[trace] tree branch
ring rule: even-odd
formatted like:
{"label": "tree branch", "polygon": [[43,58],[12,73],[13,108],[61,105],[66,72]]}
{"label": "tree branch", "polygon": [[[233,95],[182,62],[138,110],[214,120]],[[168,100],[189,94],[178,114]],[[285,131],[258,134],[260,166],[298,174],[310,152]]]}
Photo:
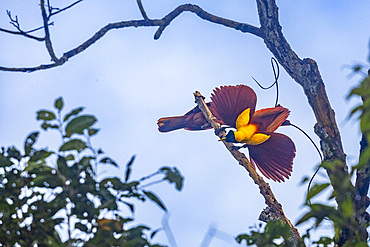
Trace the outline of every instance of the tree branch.
{"label": "tree branch", "polygon": [[215,16],[205,11],[197,5],[188,4],[184,4],[179,6],[174,10],[162,19],[164,22],[157,31],[155,35],[155,39],[159,38],[166,27],[178,16],[183,12],[188,11],[194,13],[199,17],[205,20],[231,28],[238,30],[244,33],[250,33],[262,38],[262,33],[260,29],[249,24],[241,23]]}
{"label": "tree branch", "polygon": [[[40,4],[42,15],[43,22],[45,35],[45,44],[52,61],[53,61],[56,63],[58,63],[58,59],[55,54],[53,49],[52,44],[50,37],[49,24],[49,18],[46,13],[45,6],[45,0],[40,0]],[[49,7],[50,9],[50,6]]]}
{"label": "tree branch", "polygon": [[13,31],[1,28],[0,27],[0,31],[3,32],[4,32],[17,35],[21,35],[28,38],[34,39],[41,42],[46,40],[45,39],[45,38],[38,37],[31,35],[27,34],[30,32],[35,31],[37,30],[32,30],[27,32],[20,30],[17,32],[18,31]]}
{"label": "tree branch", "polygon": [[141,0],[137,0],[137,3],[140,11],[142,15],[145,20],[149,20],[149,19],[146,13],[142,4]]}
{"label": "tree branch", "polygon": [[[17,16],[16,15],[14,20],[13,16],[12,18],[11,11],[7,10],[7,14],[10,20],[10,24],[18,30],[18,33],[17,31],[13,31],[1,28],[0,27],[0,31],[8,33],[17,35],[21,35],[28,38],[34,39],[38,41],[44,41],[45,39],[46,38],[42,38],[31,35],[28,34],[35,31],[36,31],[42,28],[36,28],[32,30],[28,31],[24,31],[21,29],[19,21]],[[53,23],[49,24],[52,25],[52,24]]]}
{"label": "tree branch", "polygon": [[[52,7],[50,10],[50,18],[52,15],[56,15],[74,6],[83,1],[84,0],[79,0],[61,9],[59,9],[55,12],[52,12]],[[51,7],[50,5],[49,8]]]}
{"label": "tree branch", "polygon": [[[317,65],[315,61],[308,58],[300,59],[290,46],[282,33],[278,18],[278,8],[274,0],[256,0],[257,4],[259,17],[261,26],[262,36],[267,47],[274,55],[287,72],[298,84],[302,86],[311,107],[315,115],[317,122],[315,125],[315,133],[319,136],[322,152],[323,150],[324,160],[329,161],[339,160],[341,162],[334,169],[326,169],[332,184],[335,191],[341,188],[342,180],[337,178],[349,178],[348,170],[343,149],[340,135],[335,118],[335,114],[329,102],[326,92],[324,84]],[[340,209],[348,195],[344,193],[337,193],[336,200],[338,205]],[[344,238],[350,239],[352,233],[347,229],[342,229],[342,232],[349,232]],[[366,230],[366,226],[362,225],[363,229],[359,229],[361,232]],[[352,199],[355,200],[355,195],[351,195]]]}
{"label": "tree branch", "polygon": [[[238,162],[242,166],[248,171],[249,175],[258,186],[261,194],[264,198],[265,202],[269,209],[269,216],[264,218],[274,219],[278,219],[285,223],[290,227],[292,235],[292,239],[296,246],[300,240],[300,236],[298,231],[293,225],[290,221],[285,215],[283,211],[282,206],[277,200],[274,195],[268,183],[265,182],[261,176],[259,176],[253,166],[244,154],[233,148],[234,146],[233,144],[223,141],[224,144],[229,151],[232,155]],[[215,117],[214,117],[204,101],[204,97],[198,92],[195,92],[194,94],[196,102],[198,106],[207,120],[216,132],[215,132],[217,136],[221,138],[225,137],[226,133],[225,131],[216,131],[222,127],[218,123],[214,121]],[[262,212],[266,213],[266,209]]]}
{"label": "tree branch", "polygon": [[21,68],[13,67],[14,68],[0,66],[0,71],[21,72],[31,72],[48,69],[63,65],[66,62],[72,57],[80,53],[89,47],[106,34],[109,30],[131,27],[159,27],[153,39],[158,39],[164,30],[177,16],[186,11],[194,13],[201,18],[205,20],[231,28],[238,30],[244,33],[250,33],[262,38],[263,34],[260,29],[251,25],[230,20],[215,16],[205,11],[197,5],[188,4],[180,5],[174,10],[162,19],[135,20],[118,22],[109,24],[102,28],[89,39],[77,47],[63,54],[63,56],[58,59],[55,54],[52,47],[48,25],[49,17],[47,16],[44,4],[44,0],[41,0],[41,5],[45,34],[45,43],[48,51],[54,63],[44,64],[38,66]]}

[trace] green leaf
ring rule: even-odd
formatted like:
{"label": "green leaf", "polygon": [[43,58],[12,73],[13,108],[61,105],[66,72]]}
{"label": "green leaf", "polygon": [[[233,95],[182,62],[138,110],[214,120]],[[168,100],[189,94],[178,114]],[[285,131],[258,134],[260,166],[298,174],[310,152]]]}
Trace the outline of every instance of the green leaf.
{"label": "green leaf", "polygon": [[125,176],[125,181],[126,183],[129,179],[131,172],[131,168],[133,164],[134,160],[136,156],[134,155],[133,155],[128,163],[127,162]]}
{"label": "green leaf", "polygon": [[87,148],[87,147],[86,143],[78,139],[73,139],[65,143],[60,147],[59,151],[66,151],[77,150],[75,151],[80,152]]}
{"label": "green leaf", "polygon": [[84,171],[87,167],[91,166],[90,161],[95,159],[93,158],[95,157],[93,157],[86,156],[82,158],[79,163],[82,167],[83,170],[84,168]]}
{"label": "green leaf", "polygon": [[14,147],[11,147],[7,149],[8,157],[14,158],[15,159],[19,161],[22,159],[22,156],[19,150],[13,146]]}
{"label": "green leaf", "polygon": [[325,183],[321,184],[316,184],[312,186],[312,187],[309,191],[307,195],[307,196],[306,200],[308,201],[309,200],[321,192],[325,189],[331,184],[329,183]]}
{"label": "green leaf", "polygon": [[11,166],[12,164],[12,163],[9,158],[3,157],[1,154],[0,157],[0,167],[4,167]]}
{"label": "green leaf", "polygon": [[161,208],[165,211],[167,212],[167,210],[165,206],[161,200],[152,192],[148,191],[144,191],[143,189],[143,192],[148,198],[154,202]]}
{"label": "green leaf", "polygon": [[64,98],[60,97],[56,99],[54,105],[56,109],[58,109],[59,112],[63,109],[64,105],[63,99]]}
{"label": "green leaf", "polygon": [[91,136],[95,135],[96,134],[100,131],[100,129],[90,128],[88,130],[88,135]]}
{"label": "green leaf", "polygon": [[83,232],[87,232],[88,231],[88,227],[85,225],[79,222],[78,221],[75,225],[75,229],[76,228]]}
{"label": "green leaf", "polygon": [[56,118],[54,113],[50,111],[46,110],[41,110],[37,112],[37,120],[42,120],[47,121],[54,120]]}
{"label": "green leaf", "polygon": [[34,162],[41,161],[39,160],[43,161],[44,160],[52,154],[54,153],[43,149],[42,150],[38,150],[31,153],[30,155],[30,159],[29,161]]}
{"label": "green leaf", "polygon": [[110,164],[116,167],[118,167],[117,163],[115,161],[108,157],[104,157],[106,158],[103,158],[98,162],[106,164]]}
{"label": "green leaf", "polygon": [[32,147],[36,142],[38,138],[39,134],[39,132],[37,131],[30,133],[29,135],[26,139],[24,145],[25,154],[28,155],[30,154],[33,149],[33,147]]}
{"label": "green leaf", "polygon": [[312,242],[313,244],[317,244],[317,246],[322,246],[320,245],[327,246],[328,246],[332,244],[334,240],[329,237],[324,237],[326,236],[322,237],[317,241]]}
{"label": "green leaf", "polygon": [[63,121],[65,122],[72,116],[78,115],[78,114],[84,110],[84,107],[79,107],[74,109],[70,112],[71,113],[66,114]]}
{"label": "green leaf", "polygon": [[60,127],[57,125],[55,125],[44,122],[41,126],[42,129],[47,130],[49,128],[57,129]]}
{"label": "green leaf", "polygon": [[162,227],[160,228],[159,228],[153,231],[150,235],[151,240],[153,238],[154,238],[155,235],[159,232],[165,229]]}
{"label": "green leaf", "polygon": [[176,189],[180,191],[183,187],[184,178],[176,167],[171,168],[169,167],[164,167],[160,168],[160,171],[165,174],[164,180],[166,180],[170,183],[175,183],[176,187]]}
{"label": "green leaf", "polygon": [[68,155],[64,158],[68,161],[74,160],[75,158],[73,154],[70,154]]}
{"label": "green leaf", "polygon": [[80,116],[73,119],[68,123],[65,129],[66,135],[66,137],[70,137],[73,134],[83,134],[83,131],[93,125],[97,120],[94,116],[90,115],[82,115],[84,116]]}
{"label": "green leaf", "polygon": [[122,202],[127,205],[130,209],[131,212],[134,213],[134,205],[132,204],[121,200],[121,202]]}
{"label": "green leaf", "polygon": [[59,171],[64,175],[68,174],[69,168],[68,164],[67,163],[67,162],[64,157],[60,156],[59,156],[57,160],[57,166]]}

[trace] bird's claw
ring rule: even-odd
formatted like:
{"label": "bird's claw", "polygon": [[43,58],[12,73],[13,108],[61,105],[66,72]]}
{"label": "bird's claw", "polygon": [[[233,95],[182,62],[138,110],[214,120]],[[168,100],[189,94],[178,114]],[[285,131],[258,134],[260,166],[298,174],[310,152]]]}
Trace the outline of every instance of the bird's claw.
{"label": "bird's claw", "polygon": [[225,129],[229,127],[222,127],[220,128],[215,130],[215,133],[217,136],[221,133],[219,132],[225,131],[227,130]]}
{"label": "bird's claw", "polygon": [[246,143],[245,145],[239,146],[234,146],[236,145],[230,147],[232,148],[230,149],[234,150],[238,150],[242,148],[246,148],[247,147]]}

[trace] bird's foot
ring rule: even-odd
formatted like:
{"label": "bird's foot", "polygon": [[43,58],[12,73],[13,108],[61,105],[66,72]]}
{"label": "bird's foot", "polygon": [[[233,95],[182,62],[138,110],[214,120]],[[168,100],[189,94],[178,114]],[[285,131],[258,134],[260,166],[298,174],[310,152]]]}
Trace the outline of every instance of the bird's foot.
{"label": "bird's foot", "polygon": [[246,148],[247,147],[246,143],[245,145],[239,146],[235,146],[235,145],[230,148],[233,150],[238,150],[242,148]]}
{"label": "bird's foot", "polygon": [[223,126],[225,127],[222,127],[218,129],[215,130],[215,133],[217,136],[221,133],[219,132],[226,131],[227,128],[231,128],[227,126]]}

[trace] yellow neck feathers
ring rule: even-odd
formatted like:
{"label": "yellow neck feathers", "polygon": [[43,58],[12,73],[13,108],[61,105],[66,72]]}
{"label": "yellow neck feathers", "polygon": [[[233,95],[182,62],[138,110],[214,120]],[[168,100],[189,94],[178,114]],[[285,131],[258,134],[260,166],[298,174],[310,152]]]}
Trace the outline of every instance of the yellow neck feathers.
{"label": "yellow neck feathers", "polygon": [[258,131],[258,127],[254,124],[249,123],[250,121],[250,108],[249,108],[245,110],[238,116],[238,117],[236,121],[236,127],[237,131],[234,132],[235,138],[235,140],[241,143],[245,143],[249,145],[257,145],[262,143],[268,140],[270,136],[265,134],[260,133],[256,132]]}

